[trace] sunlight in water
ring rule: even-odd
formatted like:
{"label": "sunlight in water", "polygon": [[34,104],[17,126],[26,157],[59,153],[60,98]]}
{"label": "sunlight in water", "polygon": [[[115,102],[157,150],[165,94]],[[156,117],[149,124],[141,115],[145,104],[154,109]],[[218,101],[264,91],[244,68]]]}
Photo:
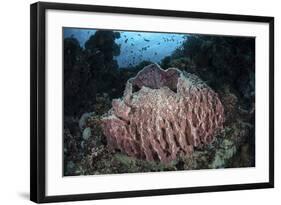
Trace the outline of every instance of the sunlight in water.
{"label": "sunlight in water", "polygon": [[[116,43],[121,45],[121,54],[115,57],[117,61],[120,68],[125,67],[134,66],[138,64],[143,61],[150,61],[159,63],[165,57],[171,55],[173,51],[177,48],[181,46],[187,35],[179,34],[143,32],[120,31],[120,38],[116,39]],[[69,28],[64,30],[64,38],[69,37],[73,37],[77,38],[83,48],[85,43],[90,37],[90,36],[95,34],[96,30],[90,29],[79,29]]]}

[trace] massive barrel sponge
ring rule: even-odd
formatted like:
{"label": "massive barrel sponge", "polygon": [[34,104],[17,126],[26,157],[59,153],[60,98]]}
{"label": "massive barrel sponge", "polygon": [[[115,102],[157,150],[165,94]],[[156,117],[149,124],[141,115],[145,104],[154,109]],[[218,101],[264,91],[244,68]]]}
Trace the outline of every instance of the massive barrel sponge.
{"label": "massive barrel sponge", "polygon": [[143,68],[135,77],[128,80],[125,89],[123,98],[112,100],[112,109],[102,117],[102,126],[109,148],[113,149],[117,149],[131,156],[143,159],[160,161],[165,163],[174,159],[181,154],[191,154],[194,147],[209,143],[211,142],[218,131],[222,128],[224,120],[224,109],[216,93],[195,75],[183,72],[175,68],[170,68],[164,71],[158,64],[152,64]]}

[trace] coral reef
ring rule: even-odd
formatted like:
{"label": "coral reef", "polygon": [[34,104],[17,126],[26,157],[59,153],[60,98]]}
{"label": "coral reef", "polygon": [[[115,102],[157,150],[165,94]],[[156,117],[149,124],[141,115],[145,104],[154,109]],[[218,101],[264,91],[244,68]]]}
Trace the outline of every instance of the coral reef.
{"label": "coral reef", "polygon": [[[234,115],[225,115],[226,121],[223,131],[214,139],[212,143],[204,145],[200,147],[195,147],[193,151],[190,155],[179,156],[174,160],[169,163],[163,163],[160,161],[150,161],[139,159],[123,154],[118,150],[111,150],[107,149],[107,141],[103,133],[101,126],[101,116],[95,112],[83,114],[80,119],[66,119],[65,127],[71,127],[71,130],[67,128],[64,131],[64,162],[65,160],[64,173],[66,176],[99,174],[128,173],[166,171],[206,169],[236,167],[250,167],[255,165],[255,151],[250,143],[254,136],[254,126],[248,121],[254,113],[250,110],[239,110],[236,102],[231,109],[235,114],[235,118],[231,117]],[[222,100],[232,95],[227,89],[221,93],[222,103],[226,110],[229,101]],[[84,130],[91,130],[91,136],[85,140],[83,137]],[[108,96],[102,95],[101,103],[108,102]],[[105,113],[108,108],[104,108]],[[108,107],[109,105],[104,106]]]}
{"label": "coral reef", "polygon": [[123,98],[115,99],[112,102],[112,109],[102,117],[102,127],[110,149],[117,149],[131,156],[150,161],[156,160],[166,163],[171,161],[182,155],[191,154],[194,147],[199,147],[211,143],[215,135],[222,129],[224,120],[224,109],[216,93],[195,75],[183,72],[175,68],[170,68],[165,71],[156,64],[152,64],[143,68],[135,77],[128,80],[126,86]]}
{"label": "coral reef", "polygon": [[[77,117],[81,116],[81,114],[95,110],[95,106],[97,99],[97,93],[102,93],[105,91],[109,92],[114,97],[116,90],[120,84],[118,77],[118,65],[114,57],[120,55],[120,46],[114,41],[120,37],[120,33],[106,30],[99,30],[85,42],[84,48],[79,44],[78,40],[73,37],[64,38],[64,114],[69,116],[69,115]],[[115,87],[115,91],[111,89]]]}
{"label": "coral reef", "polygon": [[[116,60],[123,45],[119,44],[118,40],[120,33],[108,30],[99,30],[94,34],[88,36],[87,45],[80,45],[76,35],[64,39],[64,170],[64,176],[104,174],[149,172],[227,168],[255,167],[255,39],[246,37],[217,36],[189,34],[181,46],[170,55],[163,58],[160,64],[165,71],[156,69],[149,73],[141,71],[144,67],[153,63],[153,59],[145,58],[137,65],[132,65],[125,68],[119,67]],[[139,116],[144,116],[151,121],[142,123],[142,136],[154,130],[156,126],[151,129],[144,129],[153,125],[153,119],[148,117],[156,114],[152,112],[143,112],[149,104],[149,98],[155,98],[155,102],[162,103],[174,103],[171,109],[165,106],[157,116],[163,118],[165,113],[176,113],[181,98],[186,95],[178,97],[179,101],[173,101],[174,97],[180,95],[180,90],[177,86],[178,81],[181,77],[191,79],[193,75],[196,82],[199,78],[217,93],[224,109],[224,122],[222,131],[213,135],[210,143],[202,143],[195,147],[191,141],[188,146],[192,151],[184,151],[175,139],[180,139],[180,132],[176,132],[179,120],[178,115],[172,114],[164,123],[166,133],[173,133],[174,148],[176,157],[164,158],[167,160],[146,160],[146,157],[137,157],[118,148],[103,132],[105,114],[118,122],[123,122],[119,128],[128,127],[128,131],[135,131],[136,124],[128,124]],[[163,141],[161,147],[165,154],[172,151],[170,141]],[[146,106],[142,108],[131,105],[138,105],[142,100]],[[159,102],[155,96],[167,97]],[[151,81],[146,81],[146,76],[151,76]],[[197,89],[197,84],[192,82],[192,87]],[[171,67],[176,67],[179,71],[170,70]],[[130,138],[125,138],[130,142],[135,141]],[[153,151],[152,157],[158,158]],[[193,112],[199,114],[199,109]],[[123,134],[121,140],[125,139]]]}

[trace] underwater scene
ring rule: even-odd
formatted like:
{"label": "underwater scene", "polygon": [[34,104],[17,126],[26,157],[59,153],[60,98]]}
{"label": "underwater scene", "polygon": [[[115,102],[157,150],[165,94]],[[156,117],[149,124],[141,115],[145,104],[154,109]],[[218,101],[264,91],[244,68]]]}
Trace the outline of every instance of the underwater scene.
{"label": "underwater scene", "polygon": [[255,167],[255,37],[154,32],[74,28],[64,27],[63,32],[63,99],[63,148],[64,176],[131,173],[230,168]]}

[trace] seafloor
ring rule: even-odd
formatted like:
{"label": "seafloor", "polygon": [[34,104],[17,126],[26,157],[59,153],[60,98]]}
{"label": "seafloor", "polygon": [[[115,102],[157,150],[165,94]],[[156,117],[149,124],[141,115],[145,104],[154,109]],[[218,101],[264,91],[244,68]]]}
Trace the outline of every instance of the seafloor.
{"label": "seafloor", "polygon": [[160,64],[162,68],[175,67],[198,76],[217,92],[225,110],[225,118],[224,129],[216,137],[212,143],[195,149],[191,155],[181,156],[167,165],[156,161],[147,161],[129,157],[117,150],[113,151],[108,149],[106,139],[102,132],[101,125],[101,116],[110,109],[112,99],[122,96],[126,82],[130,78],[146,65],[154,62],[144,61],[137,65],[120,69],[114,57],[120,55],[120,46],[115,43],[118,33],[109,31],[97,31],[86,43],[84,48],[80,46],[77,40],[73,37],[64,39],[64,161],[64,176],[103,174],[188,170],[222,168],[255,167],[255,45],[254,38],[192,35],[177,49],[173,53],[162,60]]}

